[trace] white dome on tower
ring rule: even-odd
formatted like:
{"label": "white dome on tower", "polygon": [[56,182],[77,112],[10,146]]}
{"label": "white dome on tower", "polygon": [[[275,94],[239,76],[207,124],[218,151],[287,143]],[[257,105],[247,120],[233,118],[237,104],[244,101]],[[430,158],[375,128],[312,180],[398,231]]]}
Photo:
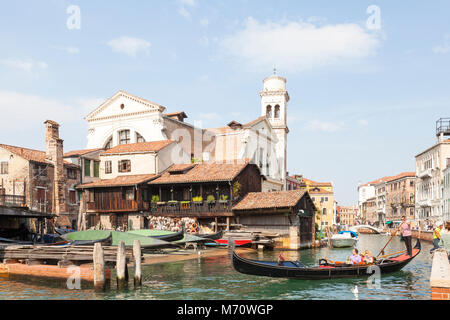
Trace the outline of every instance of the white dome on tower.
{"label": "white dome on tower", "polygon": [[268,77],[263,80],[264,87],[263,88],[264,91],[275,91],[286,90],[286,79],[275,74]]}

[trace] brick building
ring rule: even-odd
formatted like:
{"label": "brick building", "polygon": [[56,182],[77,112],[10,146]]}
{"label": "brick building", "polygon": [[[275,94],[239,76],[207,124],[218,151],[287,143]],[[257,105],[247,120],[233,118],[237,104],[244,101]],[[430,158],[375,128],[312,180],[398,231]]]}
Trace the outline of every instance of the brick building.
{"label": "brick building", "polygon": [[0,205],[14,204],[26,207],[33,211],[53,213],[58,216],[57,223],[61,225],[73,226],[76,222],[78,210],[78,202],[75,187],[79,182],[80,176],[80,167],[63,159],[63,140],[59,138],[59,124],[48,119],[45,123],[45,130],[46,152],[22,147],[0,144],[0,161],[1,165],[0,178]]}

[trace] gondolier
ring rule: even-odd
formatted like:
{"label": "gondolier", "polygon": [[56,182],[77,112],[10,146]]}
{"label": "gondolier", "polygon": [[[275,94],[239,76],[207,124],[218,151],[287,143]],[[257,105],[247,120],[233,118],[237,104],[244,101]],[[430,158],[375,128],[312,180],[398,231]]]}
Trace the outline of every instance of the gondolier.
{"label": "gondolier", "polygon": [[403,239],[404,239],[407,251],[407,255],[412,256],[412,248],[411,237],[412,235],[410,222],[408,221],[406,221],[406,217],[404,216],[402,216],[401,221],[402,221],[399,227],[400,227],[401,232]]}

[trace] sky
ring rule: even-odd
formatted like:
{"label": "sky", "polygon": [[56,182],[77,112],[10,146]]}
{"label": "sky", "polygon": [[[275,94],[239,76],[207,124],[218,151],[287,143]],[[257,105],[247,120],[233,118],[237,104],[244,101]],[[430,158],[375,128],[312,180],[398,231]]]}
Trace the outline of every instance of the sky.
{"label": "sky", "polygon": [[313,180],[333,182],[336,199],[340,205],[357,204],[357,184],[406,171],[415,171],[415,155],[436,143],[435,122],[442,117],[450,117],[450,2],[446,1],[282,1],[247,0],[221,1],[208,0],[126,1],[51,0],[31,1],[16,0],[3,3],[0,13],[0,143],[45,150],[44,123],[48,119],[59,121],[65,151],[86,148],[88,124],[83,117],[120,89],[165,106],[168,113],[184,109],[190,122],[205,128],[222,126],[234,119],[244,124],[260,116],[260,99],[258,91],[262,89],[262,81],[276,69],[277,74],[286,78],[290,99],[287,109],[289,126],[287,160],[289,174],[301,174]]}

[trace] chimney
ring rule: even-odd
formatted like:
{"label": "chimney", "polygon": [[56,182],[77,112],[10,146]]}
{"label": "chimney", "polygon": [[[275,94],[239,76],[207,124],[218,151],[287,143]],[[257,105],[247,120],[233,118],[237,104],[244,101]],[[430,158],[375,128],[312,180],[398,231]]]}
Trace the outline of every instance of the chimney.
{"label": "chimney", "polygon": [[53,200],[54,198],[53,212],[59,215],[60,212],[66,212],[65,193],[65,177],[64,173],[63,150],[63,140],[59,138],[59,124],[54,121],[48,120],[44,122],[46,129],[46,159],[53,164],[54,170],[53,193],[54,193]]}

